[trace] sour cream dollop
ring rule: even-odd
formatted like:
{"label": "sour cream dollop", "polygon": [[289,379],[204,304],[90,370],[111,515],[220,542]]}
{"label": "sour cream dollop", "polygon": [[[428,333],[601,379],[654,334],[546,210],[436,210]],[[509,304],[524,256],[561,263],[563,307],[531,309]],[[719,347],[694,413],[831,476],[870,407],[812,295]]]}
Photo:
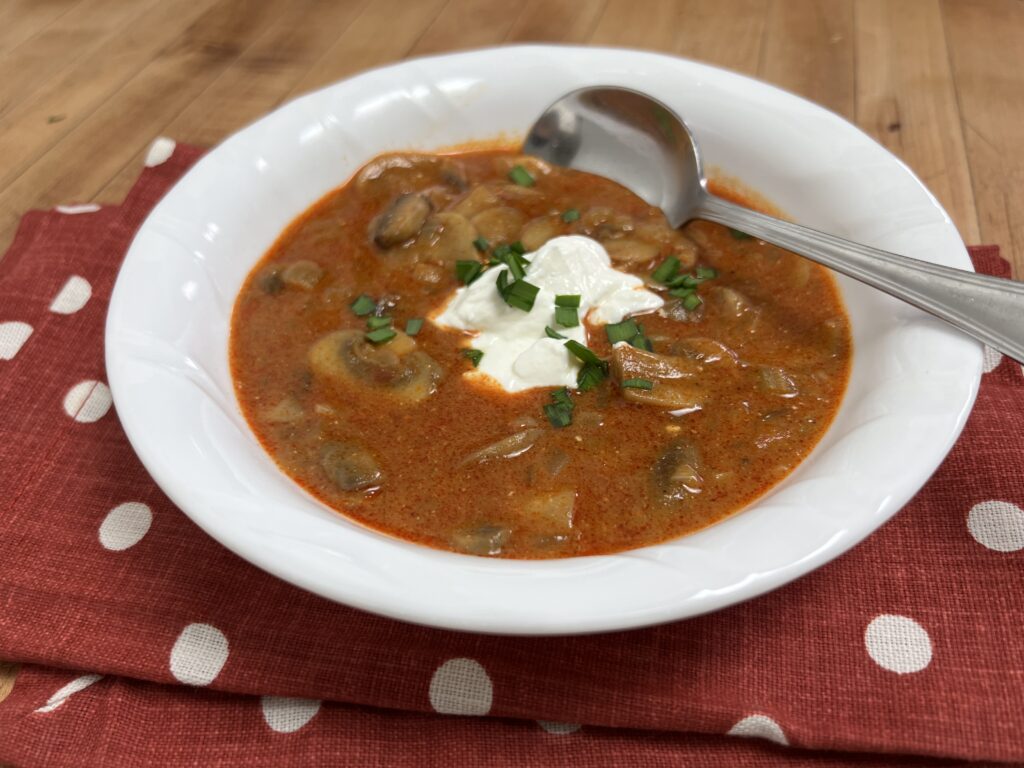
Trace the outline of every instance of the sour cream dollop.
{"label": "sour cream dollop", "polygon": [[[440,314],[432,319],[438,325],[477,333],[470,346],[484,353],[478,367],[465,375],[476,377],[488,376],[509,392],[518,392],[534,387],[558,386],[575,387],[580,363],[564,346],[564,341],[550,338],[544,333],[547,325],[567,338],[587,345],[587,334],[583,318],[594,324],[617,323],[627,316],[659,309],[665,303],[658,295],[644,288],[641,278],[612,268],[608,254],[599,243],[587,237],[574,235],[555,238],[527,256],[526,280],[540,288],[531,312],[508,306],[497,292],[497,276],[508,267],[489,268],[471,285],[458,289]],[[564,328],[555,324],[555,295],[580,295],[579,327]]]}

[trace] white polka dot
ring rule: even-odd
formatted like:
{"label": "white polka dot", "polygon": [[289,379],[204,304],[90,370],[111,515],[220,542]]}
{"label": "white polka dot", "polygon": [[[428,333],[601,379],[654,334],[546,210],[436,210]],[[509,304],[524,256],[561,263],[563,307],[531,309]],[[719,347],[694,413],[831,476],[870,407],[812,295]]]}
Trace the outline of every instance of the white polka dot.
{"label": "white polka dot", "polygon": [[551,721],[537,720],[538,724],[548,733],[559,735],[565,735],[573,733],[577,731],[581,728],[581,724],[555,722]]}
{"label": "white polka dot", "polygon": [[429,688],[429,696],[432,707],[439,713],[462,715],[486,715],[490,710],[493,699],[493,685],[485,669],[477,661],[466,658],[455,658],[447,661],[436,670],[431,680]]}
{"label": "white polka dot", "polygon": [[270,729],[280,733],[292,733],[302,728],[316,715],[320,708],[321,702],[317,700],[268,696],[263,696],[261,701],[263,716]]}
{"label": "white polka dot", "polygon": [[107,385],[101,382],[90,380],[85,380],[73,386],[66,394],[63,402],[63,406],[66,413],[78,422],[87,423],[95,422],[106,414],[112,403],[111,393]]}
{"label": "white polka dot", "polygon": [[68,315],[76,312],[83,308],[92,295],[92,288],[88,281],[82,277],[75,275],[67,280],[51,303],[49,308],[51,312]]}
{"label": "white polka dot", "polygon": [[33,327],[27,323],[15,321],[0,323],[0,360],[12,360],[33,332]]}
{"label": "white polka dot", "polygon": [[896,615],[883,614],[874,618],[867,627],[865,633],[865,642],[868,654],[880,666],[887,670],[901,674],[917,672],[927,667],[932,660],[932,644],[927,631],[916,621],[907,617]]}
{"label": "white polka dot", "polygon": [[121,504],[109,511],[99,529],[99,539],[103,547],[109,550],[120,551],[130,548],[139,542],[149,530],[152,522],[152,512],[146,504],[139,502],[128,502]]}
{"label": "white polka dot", "polygon": [[196,623],[186,626],[175,642],[170,655],[170,670],[173,676],[182,683],[199,686],[207,685],[217,677],[227,660],[229,651],[228,642],[223,633],[209,624]]}
{"label": "white polka dot", "polygon": [[176,147],[176,142],[170,138],[164,137],[159,137],[153,142],[148,151],[145,160],[145,167],[154,167],[160,165],[168,160],[173,153]]}
{"label": "white polka dot", "polygon": [[101,206],[97,204],[88,203],[90,204],[68,205],[60,205],[56,206],[55,210],[60,213],[67,215],[76,215],[96,212],[101,210]]}
{"label": "white polka dot", "polygon": [[1002,355],[997,351],[986,345],[985,344],[983,351],[983,372],[988,373],[992,371],[998,366],[1002,359]]}
{"label": "white polka dot", "polygon": [[728,735],[744,737],[761,738],[783,745],[788,745],[788,740],[779,724],[771,718],[762,714],[755,714],[743,718],[739,721],[728,731]]}
{"label": "white polka dot", "polygon": [[1024,509],[1017,505],[1006,501],[990,500],[975,505],[968,514],[967,525],[969,532],[976,541],[989,549],[1001,552],[1013,552],[1024,549]]}
{"label": "white polka dot", "polygon": [[46,713],[54,711],[63,705],[70,696],[90,686],[101,679],[103,675],[93,674],[89,674],[77,678],[62,687],[52,695],[50,696],[45,705],[35,710],[38,713]]}

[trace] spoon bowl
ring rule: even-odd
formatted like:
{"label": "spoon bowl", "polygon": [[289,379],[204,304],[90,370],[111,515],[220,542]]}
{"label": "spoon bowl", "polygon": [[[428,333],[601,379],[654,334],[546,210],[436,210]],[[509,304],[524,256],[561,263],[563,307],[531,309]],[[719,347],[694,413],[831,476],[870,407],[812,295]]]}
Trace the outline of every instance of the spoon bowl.
{"label": "spoon bowl", "polygon": [[593,86],[576,90],[556,100],[531,127],[524,142],[523,151],[552,163],[604,176],[626,186],[646,201],[661,208],[674,228],[696,217],[723,224],[810,259],[918,307],[1018,361],[1024,360],[1024,284],[980,275],[894,254],[747,209],[709,193],[699,146],[683,120],[668,106],[638,91],[612,86]]}

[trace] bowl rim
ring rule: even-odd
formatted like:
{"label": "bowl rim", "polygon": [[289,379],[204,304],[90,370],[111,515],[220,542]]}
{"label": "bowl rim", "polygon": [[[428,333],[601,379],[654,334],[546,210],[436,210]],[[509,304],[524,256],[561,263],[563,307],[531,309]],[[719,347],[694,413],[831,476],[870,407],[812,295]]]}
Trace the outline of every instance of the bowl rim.
{"label": "bowl rim", "polygon": [[[761,595],[816,569],[856,545],[899,510],[925,482],[957,440],[973,405],[981,376],[981,348],[976,347],[973,364],[968,354],[964,371],[966,392],[951,423],[933,449],[935,459],[921,475],[885,497],[884,503],[865,515],[859,528],[849,529],[787,567],[753,575],[724,594],[703,594],[667,605],[566,619],[557,615],[525,617],[521,614],[481,615],[448,607],[439,611],[435,606],[416,604],[403,597],[382,600],[380,591],[367,595],[356,583],[325,588],[323,573],[304,570],[300,561],[282,559],[280,548],[262,546],[259,539],[232,529],[230,523],[198,508],[196,496],[182,487],[147,435],[126,374],[121,321],[125,313],[126,270],[122,267],[112,294],[106,329],[106,357],[110,386],[125,433],[144,466],[169,498],[208,534],[240,556],[272,574],[315,593],[364,610],[415,623],[467,631],[504,634],[575,634],[635,628],[698,615]],[[227,138],[203,157],[175,184],[147,216],[127,252],[125,265],[143,244],[143,234],[176,192],[214,162],[217,154],[253,138],[259,127],[289,112],[297,112],[356,82],[422,72],[437,64],[529,55],[641,57],[646,63],[669,62],[691,68],[698,77],[740,82],[786,104],[827,115],[846,131],[856,131],[862,140],[881,150],[930,201],[935,213],[952,228],[948,215],[915,174],[865,133],[832,111],[767,83],[715,67],[674,56],[625,48],[558,45],[518,45],[477,49],[411,59],[370,70],[296,98]],[[665,566],[652,551],[689,540],[685,538],[625,553],[550,561],[485,560],[458,566],[465,574],[505,573],[525,576],[550,564],[574,562],[582,567],[570,569],[586,574],[589,562],[615,557],[643,561],[656,570]],[[423,561],[480,560],[389,539],[396,551],[414,548]],[[969,259],[956,265],[970,270]],[[956,243],[963,249],[959,236],[951,229]]]}

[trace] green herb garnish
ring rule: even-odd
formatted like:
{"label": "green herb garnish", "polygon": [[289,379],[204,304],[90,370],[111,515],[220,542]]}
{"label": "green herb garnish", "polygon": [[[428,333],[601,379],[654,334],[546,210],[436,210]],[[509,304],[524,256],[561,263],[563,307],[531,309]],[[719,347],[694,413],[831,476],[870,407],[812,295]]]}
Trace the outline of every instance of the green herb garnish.
{"label": "green herb garnish", "polygon": [[641,378],[632,378],[621,381],[620,387],[625,389],[627,388],[647,390],[653,389],[654,383],[649,380]]}
{"label": "green herb garnish", "polygon": [[408,320],[405,326],[405,333],[409,336],[416,336],[422,328],[424,324],[424,318],[416,317]]}
{"label": "green herb garnish", "polygon": [[525,246],[519,241],[515,241],[508,246],[512,252],[521,256],[526,253]]}
{"label": "green herb garnish", "polygon": [[604,362],[590,349],[576,341],[569,339],[564,345],[571,353],[584,363],[588,363],[603,366]]}
{"label": "green herb garnish", "polygon": [[732,237],[737,240],[744,240],[751,239],[752,236],[744,232],[737,230],[733,228],[729,228],[729,231]]}
{"label": "green herb garnish", "polygon": [[462,349],[462,355],[468,359],[472,364],[474,368],[479,366],[480,361],[484,355],[484,352],[471,348]]}
{"label": "green herb garnish", "polygon": [[354,300],[350,306],[353,312],[358,316],[365,316],[370,314],[376,308],[376,302],[366,294],[362,294]]}
{"label": "green herb garnish", "polygon": [[477,238],[472,242],[477,251],[482,253],[486,252],[489,248],[489,244],[487,240],[481,236]]}
{"label": "green herb garnish", "polygon": [[557,428],[561,428],[569,425],[572,421],[572,416],[575,405],[572,400],[567,389],[565,387],[552,391],[551,395],[552,403],[543,406],[543,410],[550,423]]}
{"label": "green herb garnish", "polygon": [[698,266],[696,270],[696,277],[701,280],[713,279],[718,277],[718,271],[712,267]]}
{"label": "green herb garnish", "polygon": [[559,307],[578,308],[581,302],[581,295],[577,294],[573,295],[556,295],[555,300],[555,305]]}
{"label": "green herb garnish", "polygon": [[374,330],[370,330],[365,334],[365,338],[369,341],[375,344],[380,344],[388,341],[395,337],[397,333],[392,327],[382,327]]}
{"label": "green herb garnish", "polygon": [[479,261],[473,260],[457,260],[455,264],[455,270],[457,279],[464,284],[468,285],[475,281],[483,271],[483,266]]}
{"label": "green herb garnish", "polygon": [[555,320],[557,324],[563,327],[575,327],[579,325],[578,309],[571,307],[556,306],[555,311]]}
{"label": "green herb garnish", "polygon": [[521,165],[516,165],[508,172],[508,178],[514,183],[520,186],[527,187],[531,187],[535,184],[535,180],[531,174]]}
{"label": "green herb garnish", "polygon": [[641,332],[635,320],[628,319],[620,322],[606,325],[605,329],[609,342],[613,345],[619,342],[624,341],[630,342],[633,339]]}
{"label": "green herb garnish", "polygon": [[599,385],[607,377],[607,372],[605,364],[586,363],[581,368],[577,376],[577,388],[582,392],[588,391]]}
{"label": "green herb garnish", "polygon": [[532,284],[524,280],[520,279],[507,285],[502,293],[503,298],[507,304],[527,312],[531,311],[535,302],[537,294],[539,290],[538,286]]}
{"label": "green herb garnish", "polygon": [[372,316],[367,318],[366,325],[369,330],[374,330],[391,326],[392,322],[392,318],[388,316]]}
{"label": "green herb garnish", "polygon": [[692,293],[682,298],[682,304],[685,309],[689,311],[693,311],[703,303],[703,300],[696,293]]}
{"label": "green herb garnish", "polygon": [[664,284],[667,284],[675,278],[680,268],[680,263],[678,259],[674,257],[667,257],[655,270],[651,276],[654,281]]}
{"label": "green herb garnish", "polygon": [[545,326],[545,331],[546,335],[550,338],[560,340],[565,340],[567,337],[559,333],[549,326]]}
{"label": "green herb garnish", "polygon": [[580,216],[580,212],[576,209],[567,209],[561,216],[562,221],[567,223],[571,223],[579,220]]}

